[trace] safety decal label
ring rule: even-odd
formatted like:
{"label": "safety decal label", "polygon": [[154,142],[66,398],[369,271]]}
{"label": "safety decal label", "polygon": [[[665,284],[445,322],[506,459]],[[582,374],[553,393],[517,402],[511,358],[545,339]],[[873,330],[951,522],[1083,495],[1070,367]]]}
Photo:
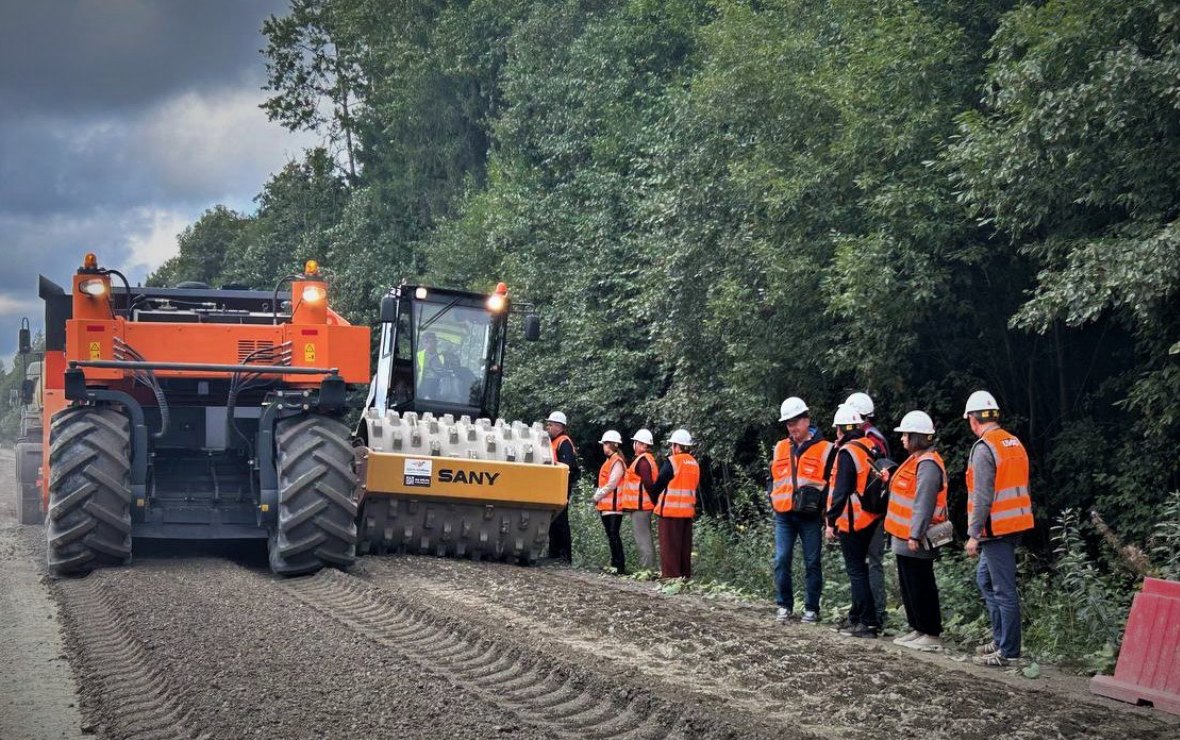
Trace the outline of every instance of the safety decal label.
{"label": "safety decal label", "polygon": [[429,459],[419,459],[409,458],[404,461],[404,485],[411,487],[429,487],[433,470],[433,461]]}
{"label": "safety decal label", "polygon": [[304,347],[304,361],[310,363],[315,362],[316,358],[316,348],[314,343],[306,343]]}
{"label": "safety decal label", "polygon": [[101,359],[101,343],[96,341],[91,341],[89,344],[89,360],[97,360]]}

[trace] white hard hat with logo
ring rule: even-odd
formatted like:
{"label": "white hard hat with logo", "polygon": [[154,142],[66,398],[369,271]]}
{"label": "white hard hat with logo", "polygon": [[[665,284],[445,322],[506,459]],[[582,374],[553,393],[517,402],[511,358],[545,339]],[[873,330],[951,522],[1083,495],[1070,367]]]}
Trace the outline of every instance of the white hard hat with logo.
{"label": "white hard hat with logo", "polygon": [[916,433],[933,435],[935,432],[934,424],[930,416],[924,412],[919,410],[909,411],[904,417],[894,431],[901,433]]}
{"label": "white hard hat with logo", "polygon": [[558,423],[564,426],[568,426],[567,417],[562,411],[553,411],[546,420],[548,422]]}
{"label": "white hard hat with logo", "polygon": [[685,429],[676,429],[671,436],[669,442],[684,447],[689,447],[693,446],[694,442],[690,433]]}
{"label": "white hard hat with logo", "polygon": [[980,390],[972,393],[966,403],[963,418],[967,419],[969,414],[973,412],[986,411],[1000,411],[997,400],[987,391]]}
{"label": "white hard hat with logo", "polygon": [[647,429],[639,429],[631,439],[651,446],[654,446],[654,439],[652,433]]}
{"label": "white hard hat with logo", "polygon": [[873,416],[875,411],[874,404],[871,398],[868,394],[861,392],[854,392],[846,399],[845,404],[853,407],[864,417]]}
{"label": "white hard hat with logo", "polygon": [[809,409],[803,400],[798,397],[793,396],[784,400],[780,407],[780,421],[788,421],[809,413]]}
{"label": "white hard hat with logo", "polygon": [[858,425],[862,424],[864,420],[860,412],[853,407],[847,404],[841,404],[836,411],[834,421],[834,426]]}
{"label": "white hard hat with logo", "polygon": [[620,433],[615,430],[607,430],[599,441],[599,443],[611,443],[622,444],[622,439]]}

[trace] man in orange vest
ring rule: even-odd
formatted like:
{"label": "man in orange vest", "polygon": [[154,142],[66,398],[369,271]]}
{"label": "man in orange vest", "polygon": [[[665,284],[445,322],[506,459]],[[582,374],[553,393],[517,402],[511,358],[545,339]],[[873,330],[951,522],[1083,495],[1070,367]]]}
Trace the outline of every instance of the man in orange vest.
{"label": "man in orange vest", "polygon": [[792,578],[793,553],[796,540],[801,542],[805,567],[805,589],[803,623],[816,623],[819,619],[819,605],[823,584],[822,562],[823,512],[826,507],[827,478],[834,449],[811,424],[809,409],[800,397],[789,397],[780,405],[780,422],[785,422],[788,437],[777,442],[771,467],[771,501],[775,524],[775,556],[774,571],[778,622],[785,622],[794,617],[794,596]]}
{"label": "man in orange vest", "polygon": [[686,429],[677,429],[670,437],[671,455],[664,462],[650,493],[658,498],[654,513],[659,517],[658,529],[660,553],[661,573],[663,578],[691,578],[692,526],[697,504],[700,476],[699,465],[691,453],[694,441]]}
{"label": "man in orange vest", "polygon": [[976,664],[999,667],[1006,666],[1021,654],[1021,615],[1017,585],[1016,547],[1023,532],[1034,527],[1029,486],[1029,460],[1022,442],[999,426],[1000,410],[994,397],[986,391],[975,391],[967,400],[964,415],[977,439],[971,451],[966,478],[968,493],[968,539],[965,548],[968,555],[980,558],[977,574],[977,581],[991,620],[993,631],[993,641],[977,649]]}
{"label": "man in orange vest", "polygon": [[652,451],[654,440],[652,433],[647,429],[639,429],[631,439],[634,457],[624,476],[622,487],[622,508],[631,515],[634,538],[639,555],[640,565],[643,570],[652,570],[655,566],[655,557],[651,529],[652,514],[657,500],[650,493],[656,480],[658,468]]}
{"label": "man in orange vest", "polygon": [[864,439],[863,418],[852,406],[840,405],[836,412],[834,422],[838,435],[838,449],[831,480],[831,502],[827,513],[828,525],[827,536],[830,542],[838,536],[850,584],[852,603],[848,618],[848,626],[840,631],[844,635],[861,638],[877,638],[881,626],[869,579],[868,566],[869,547],[881,526],[881,515],[863,510],[862,499],[873,473],[871,445]]}
{"label": "man in orange vest", "polygon": [[569,472],[566,506],[552,520],[549,529],[549,557],[569,564],[572,563],[572,539],[568,516],[568,505],[580,473],[576,448],[567,433],[568,423],[566,415],[560,411],[555,411],[550,414],[545,423],[545,427],[550,439],[554,462],[567,465]]}

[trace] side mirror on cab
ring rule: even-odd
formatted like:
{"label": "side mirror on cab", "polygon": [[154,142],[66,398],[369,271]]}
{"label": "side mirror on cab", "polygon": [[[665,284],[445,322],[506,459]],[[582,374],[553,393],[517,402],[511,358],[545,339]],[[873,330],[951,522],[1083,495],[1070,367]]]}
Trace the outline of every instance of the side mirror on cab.
{"label": "side mirror on cab", "polygon": [[30,354],[32,350],[31,341],[31,334],[30,330],[26,325],[19,329],[18,342],[19,354]]}
{"label": "side mirror on cab", "polygon": [[397,316],[397,304],[394,296],[386,295],[381,298],[379,312],[379,321],[382,323],[395,323]]}
{"label": "side mirror on cab", "polygon": [[22,381],[20,389],[20,400],[21,404],[26,405],[33,403],[36,386],[36,381],[27,378]]}
{"label": "side mirror on cab", "polygon": [[526,313],[523,318],[523,326],[524,336],[527,341],[535,341],[540,339],[541,335],[541,325],[540,316],[536,313]]}

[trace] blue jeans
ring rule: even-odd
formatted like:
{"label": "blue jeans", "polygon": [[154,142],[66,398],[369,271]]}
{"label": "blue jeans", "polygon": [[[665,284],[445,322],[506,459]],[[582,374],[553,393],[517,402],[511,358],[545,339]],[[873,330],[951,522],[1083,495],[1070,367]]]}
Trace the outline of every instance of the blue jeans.
{"label": "blue jeans", "polygon": [[821,556],[822,550],[822,521],[820,515],[801,515],[794,513],[779,513],[775,512],[775,566],[774,568],[777,604],[793,611],[794,599],[792,576],[792,566],[795,540],[799,539],[802,544],[806,580],[805,610],[818,612],[823,583]]}
{"label": "blue jeans", "polygon": [[977,572],[977,582],[991,620],[994,639],[1003,657],[1010,658],[1019,657],[1021,650],[1021,616],[1017,583],[1017,568],[1015,554],[1016,543],[1011,537],[979,542],[980,561]]}

